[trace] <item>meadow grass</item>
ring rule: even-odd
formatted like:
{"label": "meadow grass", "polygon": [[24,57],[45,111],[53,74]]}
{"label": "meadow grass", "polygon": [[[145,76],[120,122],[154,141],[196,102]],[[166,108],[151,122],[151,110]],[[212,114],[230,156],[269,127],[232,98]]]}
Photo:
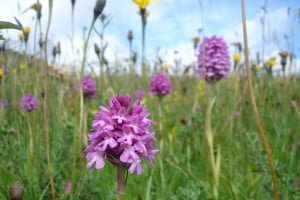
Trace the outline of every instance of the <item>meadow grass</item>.
{"label": "meadow grass", "polygon": [[[154,166],[143,165],[145,171],[139,176],[130,174],[127,179],[126,192],[126,199],[212,199],[213,178],[209,158],[209,152],[205,136],[204,127],[206,104],[205,98],[207,92],[198,79],[191,76],[171,76],[173,88],[171,94],[160,100],[149,92],[142,101],[151,113],[150,118],[156,122],[154,127],[157,138],[155,143],[158,148],[163,140],[163,149],[159,152]],[[18,179],[25,187],[24,199],[51,199],[45,149],[43,117],[43,80],[45,75],[42,71],[43,62],[23,55],[7,51],[2,54],[1,65],[11,66],[9,74],[5,75],[1,81],[0,90],[1,98],[7,98],[10,104],[8,108],[0,108],[0,199],[7,199],[9,186]],[[229,77],[216,84],[216,98],[212,113],[212,125],[215,147],[221,146],[221,171],[219,187],[219,199],[273,199],[272,181],[263,146],[258,134],[247,91],[246,78],[233,72]],[[80,134],[80,84],[76,76],[60,74],[49,66],[49,119],[50,153],[56,197],[58,199],[115,199],[116,184],[114,167],[108,162],[103,170],[87,170],[83,142]],[[300,199],[300,155],[300,118],[299,114],[300,100],[300,82],[298,77],[273,77],[261,76],[253,78],[255,95],[271,146],[279,183],[280,199]],[[127,74],[112,74],[106,77],[108,82],[102,82],[96,77],[98,88],[97,97],[93,100],[84,103],[86,117],[85,122],[89,131],[91,122],[100,105],[106,105],[109,98],[117,93],[135,93],[136,89],[141,88],[148,90],[149,76],[135,76]],[[27,113],[18,109],[19,99],[26,93],[33,93],[39,100],[38,110]],[[73,187],[71,196],[64,195],[65,184],[67,180],[72,180]],[[33,152],[30,151],[30,137],[33,138]],[[19,69],[20,63],[26,63],[26,69]],[[161,105],[161,114],[159,114],[159,105]],[[161,131],[158,124],[162,124]]]}

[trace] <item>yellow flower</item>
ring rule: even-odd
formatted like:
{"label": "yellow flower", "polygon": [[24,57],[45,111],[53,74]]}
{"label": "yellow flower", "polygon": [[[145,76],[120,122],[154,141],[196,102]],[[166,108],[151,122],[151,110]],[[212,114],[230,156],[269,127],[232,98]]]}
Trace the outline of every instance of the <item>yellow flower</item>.
{"label": "yellow flower", "polygon": [[237,53],[234,53],[233,56],[234,63],[239,63],[241,59],[241,55]]}
{"label": "yellow flower", "polygon": [[193,42],[197,44],[200,42],[200,37],[197,36],[193,38]]}
{"label": "yellow flower", "polygon": [[0,67],[0,78],[1,80],[4,76],[4,72]]}
{"label": "yellow flower", "polygon": [[167,64],[164,64],[162,67],[163,70],[167,71],[171,69],[171,66]]}
{"label": "yellow flower", "polygon": [[66,67],[64,67],[61,69],[60,69],[59,73],[66,76],[67,75],[69,71],[68,72],[68,67],[64,66]]}
{"label": "yellow flower", "polygon": [[25,63],[21,63],[19,67],[21,69],[26,69],[27,68],[27,64]]}
{"label": "yellow flower", "polygon": [[23,36],[26,36],[24,37],[28,36],[31,30],[30,27],[26,26],[25,28],[24,26],[22,32],[23,30]]}
{"label": "yellow flower", "polygon": [[30,7],[36,11],[41,11],[42,7],[42,4],[38,3],[35,3]]}
{"label": "yellow flower", "polygon": [[274,57],[272,58],[270,58],[270,59],[266,61],[265,65],[270,68],[273,68],[277,63],[276,62],[276,58]]}
{"label": "yellow flower", "polygon": [[148,5],[149,4],[156,1],[157,0],[133,0],[134,3],[142,9],[145,9]]}
{"label": "yellow flower", "polygon": [[257,64],[255,64],[253,68],[254,71],[257,72],[261,70],[261,67]]}

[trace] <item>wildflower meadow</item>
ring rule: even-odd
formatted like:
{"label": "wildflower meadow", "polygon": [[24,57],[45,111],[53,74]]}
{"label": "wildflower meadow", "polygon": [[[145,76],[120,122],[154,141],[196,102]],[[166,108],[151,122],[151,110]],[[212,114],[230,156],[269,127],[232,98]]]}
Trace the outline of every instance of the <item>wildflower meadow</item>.
{"label": "wildflower meadow", "polygon": [[121,0],[66,0],[62,1],[46,0],[0,1],[0,200],[61,200],[65,199],[80,200],[233,200],[300,200],[300,193],[300,1],[244,0]]}

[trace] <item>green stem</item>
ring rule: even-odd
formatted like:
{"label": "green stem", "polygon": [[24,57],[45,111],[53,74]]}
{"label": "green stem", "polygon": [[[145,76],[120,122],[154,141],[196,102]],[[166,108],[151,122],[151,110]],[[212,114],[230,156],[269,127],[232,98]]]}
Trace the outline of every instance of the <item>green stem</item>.
{"label": "green stem", "polygon": [[[212,130],[211,125],[211,114],[213,106],[215,100],[214,100],[212,92],[213,86],[209,85],[206,86],[208,86],[207,91],[207,106],[205,118],[205,133],[208,145],[210,158],[213,176],[213,193],[214,199],[218,199],[218,191],[219,179],[218,175],[219,167],[217,163],[214,152],[214,143]],[[219,154],[217,158],[218,160],[219,158]],[[218,149],[218,153],[220,152]]]}
{"label": "green stem", "polygon": [[[79,132],[81,139],[80,137],[79,144],[79,151],[81,151],[81,141],[84,141],[84,144],[87,145],[87,141],[85,137],[84,126],[85,117],[84,104],[84,98],[82,88],[82,86],[80,86],[80,111],[79,128]],[[78,74],[78,78],[80,82],[81,81],[83,76],[86,59],[87,54],[87,50],[90,37],[96,20],[94,18],[89,29],[88,35],[86,40],[84,44],[83,55],[82,63],[81,65],[80,74]]]}
{"label": "green stem", "polygon": [[126,168],[122,166],[116,166],[117,182],[117,200],[125,200],[125,190],[126,182],[125,184],[126,178]]}
{"label": "green stem", "polygon": [[33,140],[34,142],[32,128],[31,126],[29,113],[27,116],[27,121],[29,132],[29,143],[30,157],[31,163],[33,160],[33,151],[34,153],[33,147],[34,146],[33,142],[34,144]]}
{"label": "green stem", "polygon": [[146,40],[145,36],[146,32],[146,9],[144,8],[145,9],[141,9],[140,11],[142,23],[142,75],[146,74],[145,73],[144,64],[145,66],[145,46]]}
{"label": "green stem", "polygon": [[86,60],[87,52],[88,45],[91,34],[92,31],[96,20],[93,20],[90,26],[87,38],[84,44],[83,55],[82,63],[81,64],[80,75],[82,78],[83,74]]}
{"label": "green stem", "polygon": [[49,128],[49,122],[48,95],[48,61],[47,52],[48,40],[48,36],[50,28],[52,16],[53,0],[49,0],[48,2],[49,6],[49,13],[47,26],[45,38],[45,45],[44,49],[45,57],[45,70],[44,89],[45,94],[44,99],[44,120],[45,140],[45,147],[47,163],[47,171],[48,173],[51,190],[51,199],[54,200],[55,198],[55,191],[54,182],[52,174],[52,168],[50,151],[50,147]]}
{"label": "green stem", "polygon": [[164,97],[159,97],[159,104],[158,108],[159,120],[159,126],[160,144],[160,154],[159,163],[160,171],[160,175],[162,190],[163,191],[162,194],[165,194],[166,192],[166,190],[165,185],[166,187],[165,181],[164,170],[162,156],[163,158],[164,144],[163,130],[163,126],[162,119],[163,121],[162,106],[162,98]]}

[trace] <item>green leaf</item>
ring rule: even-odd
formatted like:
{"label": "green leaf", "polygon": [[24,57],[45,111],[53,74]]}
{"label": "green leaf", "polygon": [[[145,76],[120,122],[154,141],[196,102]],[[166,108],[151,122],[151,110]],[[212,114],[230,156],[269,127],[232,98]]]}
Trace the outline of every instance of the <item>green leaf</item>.
{"label": "green leaf", "polygon": [[0,22],[0,30],[3,29],[14,29],[21,30],[21,27],[20,26],[9,22],[1,21]]}

